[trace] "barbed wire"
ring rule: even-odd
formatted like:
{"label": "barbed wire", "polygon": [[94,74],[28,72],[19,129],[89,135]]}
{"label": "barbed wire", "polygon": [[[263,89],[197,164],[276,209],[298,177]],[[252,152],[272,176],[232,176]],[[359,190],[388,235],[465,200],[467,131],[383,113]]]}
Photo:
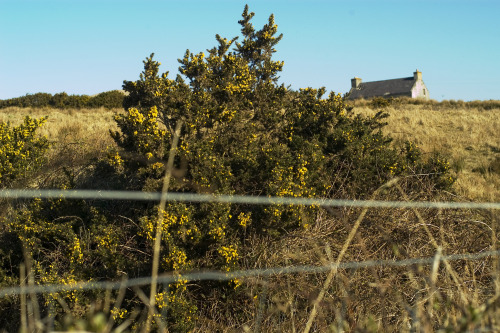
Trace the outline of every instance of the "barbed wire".
{"label": "barbed wire", "polygon": [[361,200],[328,199],[316,198],[288,197],[256,196],[234,195],[222,195],[191,193],[172,193],[129,191],[80,190],[39,190],[7,189],[5,190],[0,190],[0,198],[10,199],[31,198],[37,198],[44,199],[55,198],[101,200],[152,201],[159,201],[163,198],[169,201],[190,202],[208,202],[231,203],[263,205],[297,205],[331,207],[408,208],[465,209],[500,209],[500,203],[494,202],[451,202],[443,201],[439,202],[423,201],[395,201]]}
{"label": "barbed wire", "polygon": [[[362,269],[380,266],[402,267],[416,265],[432,264],[436,261],[472,260],[476,260],[488,257],[496,257],[500,256],[500,250],[468,254],[437,255],[432,257],[397,260],[371,260],[358,262],[332,263],[321,266],[302,265],[260,269],[242,270],[231,272],[212,271],[181,273],[172,273],[159,276],[157,280],[158,284],[169,284],[180,280],[187,281],[201,281],[205,280],[220,281],[224,281],[254,277],[264,277],[276,275],[302,273],[313,274],[326,272],[335,269]],[[137,286],[149,285],[151,282],[151,276],[131,279],[125,279],[121,281],[98,281],[80,282],[72,284],[50,284],[22,287],[11,287],[0,289],[0,298],[17,295],[32,293],[53,293],[66,291],[102,289],[113,290]]]}

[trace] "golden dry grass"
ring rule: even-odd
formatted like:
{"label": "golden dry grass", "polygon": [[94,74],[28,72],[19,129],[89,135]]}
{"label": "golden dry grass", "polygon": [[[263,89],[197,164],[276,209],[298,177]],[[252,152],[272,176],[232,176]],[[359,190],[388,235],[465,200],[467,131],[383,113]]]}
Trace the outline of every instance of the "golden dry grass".
{"label": "golden dry grass", "polygon": [[[39,118],[44,116],[48,117],[47,123],[40,130],[40,135],[46,135],[52,141],[62,143],[62,141],[69,143],[75,140],[79,141],[109,144],[112,142],[108,130],[117,128],[113,120],[113,115],[122,109],[110,110],[104,108],[96,109],[64,109],[44,108],[40,109],[34,108],[30,108],[8,107],[0,110],[0,122],[10,122],[13,126],[21,123],[25,116],[29,116],[35,118]],[[96,148],[97,149],[103,145],[99,144]]]}
{"label": "golden dry grass", "polygon": [[[497,160],[500,166],[500,107],[493,103],[487,110],[479,103],[471,105],[446,105],[435,103],[412,104],[406,103],[394,103],[383,109],[390,114],[384,132],[394,138],[396,143],[406,140],[414,141],[425,152],[440,151],[448,157],[457,177],[455,188],[456,193],[465,199],[485,201],[500,201],[500,169],[496,172],[488,169]],[[123,110],[91,109],[74,109],[64,110],[47,108],[43,109],[13,107],[0,110],[0,121],[19,124],[26,115],[33,117],[49,116],[47,124],[39,131],[55,144],[50,158],[56,159],[62,157],[75,161],[91,156],[97,156],[109,145],[115,144],[109,135],[109,129],[117,130],[112,114]],[[368,102],[357,102],[353,112],[368,115],[374,114],[377,110],[370,107]]]}
{"label": "golden dry grass", "polygon": [[[454,188],[456,193],[465,200],[488,201],[500,201],[500,103],[489,102],[479,103],[459,103],[451,104],[432,102],[412,104],[402,101],[383,108],[390,116],[387,120],[388,124],[383,131],[394,138],[396,144],[406,140],[414,141],[424,152],[440,151],[449,159],[457,178]],[[64,110],[48,108],[41,109],[12,107],[0,110],[0,121],[19,124],[26,115],[33,117],[49,116],[47,123],[39,133],[46,136],[55,144],[49,157],[52,162],[84,163],[86,158],[100,156],[107,146],[115,144],[109,134],[109,129],[116,130],[117,126],[113,120],[113,115],[124,110],[92,109],[72,109]],[[368,101],[357,101],[353,112],[366,115],[373,115],[378,109],[371,108]],[[498,164],[497,169],[491,170],[490,166]]]}
{"label": "golden dry grass", "polygon": [[[464,108],[438,107],[433,103],[392,105],[383,109],[391,116],[386,120],[389,124],[385,127],[384,132],[394,138],[396,143],[407,140],[413,141],[425,152],[439,151],[449,158],[451,164],[458,177],[455,186],[456,193],[465,199],[487,201],[500,201],[500,173],[488,169],[500,156],[500,107],[488,110],[484,110],[481,106]],[[357,103],[353,111],[360,114],[371,115],[378,111],[365,104]]]}
{"label": "golden dry grass", "polygon": [[[444,332],[500,331],[500,276],[497,259],[486,257],[479,260],[461,260],[422,265],[394,266],[381,265],[369,268],[341,269],[333,273],[280,274],[267,277],[244,278],[241,289],[230,291],[214,282],[213,292],[197,305],[200,310],[195,332],[303,332],[310,320],[312,332],[431,332],[440,329]],[[364,216],[360,209],[339,208],[331,211],[321,211],[311,228],[292,232],[278,240],[249,236],[245,241],[241,269],[247,269],[305,265],[317,266],[335,262],[343,252],[343,262],[373,260],[398,260],[464,253],[478,253],[498,248],[499,230],[497,212],[445,209],[369,209]],[[386,109],[390,116],[385,131],[398,141],[413,140],[426,152],[440,150],[449,156],[458,177],[455,189],[459,195],[472,200],[499,200],[500,175],[487,169],[499,154],[500,109],[435,109],[428,105],[395,105]],[[107,130],[116,127],[112,119],[113,114],[122,110],[62,110],[0,109],[0,121],[20,122],[25,115],[36,117],[48,115],[49,121],[43,132],[55,143],[51,157],[54,166],[56,161],[80,154],[81,158],[73,161],[75,166],[82,165],[87,157],[98,157],[106,146],[113,144]],[[405,200],[405,187],[403,183],[375,196],[376,200]],[[365,105],[356,107],[355,112],[371,114],[375,111]],[[359,228],[352,239],[348,237],[358,219]],[[454,194],[444,193],[441,200],[451,200]],[[310,314],[316,305],[317,311],[314,317]],[[195,289],[199,281],[191,284]]]}
{"label": "golden dry grass", "polygon": [[[489,259],[451,262],[448,270],[442,262],[437,265],[411,265],[404,267],[381,266],[369,268],[339,270],[327,285],[327,273],[282,275],[258,279],[249,279],[247,286],[258,299],[264,298],[264,303],[247,304],[246,310],[255,321],[248,325],[252,331],[258,324],[263,332],[272,331],[303,331],[310,316],[312,308],[320,293],[324,294],[312,327],[313,332],[431,332],[438,328],[464,332],[478,327],[498,329],[497,319],[500,314],[497,307],[485,308],[489,301],[496,298],[492,280],[498,277],[498,272],[493,270]],[[386,259],[395,260],[435,256],[438,250],[429,241],[429,235],[424,229],[422,221],[432,226],[431,233],[444,253],[464,253],[478,251],[488,246],[490,236],[485,225],[474,224],[471,216],[462,212],[432,211],[421,212],[422,220],[409,210],[374,211],[368,212],[344,261],[357,261]],[[298,232],[276,243],[256,241],[256,252],[260,251],[259,264],[265,267],[280,267],[288,265],[318,265],[335,262],[359,213],[351,210],[344,210],[342,218],[323,217],[319,219],[312,230]],[[225,330],[212,322],[208,329]],[[471,238],[477,239],[476,234],[483,237],[481,242],[471,242]],[[263,309],[263,317],[259,320],[259,308]],[[439,214],[441,225],[435,224]],[[458,228],[457,219],[462,223]],[[478,316],[474,318],[476,309]]]}
{"label": "golden dry grass", "polygon": [[116,130],[117,126],[113,119],[113,115],[123,110],[109,110],[104,108],[96,109],[69,109],[65,110],[52,108],[28,108],[11,107],[0,110],[0,121],[9,122],[13,125],[19,125],[26,116],[37,118],[48,116],[47,121],[38,133],[47,137],[52,144],[48,156],[48,163],[42,171],[42,178],[36,180],[34,185],[40,185],[40,182],[46,183],[61,173],[62,168],[66,168],[76,174],[87,165],[91,160],[102,156],[108,146],[113,146],[114,142],[109,134],[109,129]]}

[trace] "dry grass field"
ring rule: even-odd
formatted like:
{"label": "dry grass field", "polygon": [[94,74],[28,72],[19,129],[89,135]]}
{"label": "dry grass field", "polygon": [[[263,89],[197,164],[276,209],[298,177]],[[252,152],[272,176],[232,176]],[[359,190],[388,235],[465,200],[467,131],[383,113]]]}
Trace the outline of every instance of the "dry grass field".
{"label": "dry grass field", "polygon": [[13,125],[19,125],[26,116],[35,118],[48,117],[47,121],[39,131],[40,135],[45,135],[52,144],[48,157],[48,163],[42,172],[44,176],[39,181],[46,183],[53,176],[60,174],[61,167],[71,168],[76,174],[94,158],[101,157],[109,145],[115,145],[109,134],[109,129],[116,130],[117,128],[113,119],[113,115],[122,110],[109,110],[104,108],[96,109],[69,109],[65,110],[59,109],[9,107],[0,110],[0,122],[9,122]]}
{"label": "dry grass field", "polygon": [[[463,209],[377,209],[339,208],[320,212],[312,228],[292,232],[278,240],[248,237],[241,268],[250,269],[305,265],[318,266],[334,262],[355,262],[381,260],[391,262],[415,258],[432,258],[425,264],[410,263],[400,266],[381,263],[366,267],[334,269],[321,273],[280,274],[243,278],[243,287],[226,299],[228,291],[214,286],[212,294],[199,304],[199,316],[194,332],[387,332],[494,332],[500,330],[500,273],[496,257],[486,256],[477,260],[458,260],[438,261],[441,255],[479,253],[498,249],[498,212]],[[457,178],[453,193],[444,193],[441,200],[470,201],[500,201],[500,108],[484,109],[446,107],[435,104],[394,104],[384,109],[390,114],[385,132],[395,138],[395,144],[405,140],[413,140],[427,154],[437,149],[448,156]],[[86,167],[90,157],[99,157],[112,142],[107,130],[116,128],[112,116],[117,110],[70,110],[9,108],[0,110],[0,120],[18,124],[26,114],[33,117],[48,116],[49,120],[42,132],[54,143],[46,172],[69,165],[75,172]],[[100,304],[98,300],[82,318],[69,318],[67,322],[82,323],[67,327],[90,331],[91,323],[96,320]],[[407,200],[404,184],[376,195],[377,200]],[[357,102],[354,112],[369,115],[377,111],[368,102]],[[190,284],[195,290],[197,281]]]}
{"label": "dry grass field", "polygon": [[[395,103],[383,109],[390,115],[387,119],[388,124],[385,128],[385,132],[394,138],[396,144],[405,140],[412,140],[425,152],[439,151],[448,157],[456,176],[455,191],[463,200],[484,201],[500,201],[500,107],[485,110],[479,103],[476,107],[456,105],[443,105],[443,103],[402,104]],[[33,117],[49,116],[47,123],[39,133],[46,136],[54,143],[50,158],[53,165],[65,162],[75,166],[85,164],[89,157],[97,157],[110,145],[114,144],[109,134],[109,129],[117,130],[112,114],[123,110],[91,109],[72,109],[68,110],[50,109],[37,109],[12,107],[0,110],[0,121],[19,124],[26,115]],[[353,112],[366,115],[374,114],[378,109],[370,107],[369,102],[357,101]]]}
{"label": "dry grass field", "polygon": [[[402,104],[395,103],[383,109],[390,115],[386,120],[388,124],[383,131],[394,138],[396,142],[407,140],[413,141],[425,152],[439,151],[447,156],[457,177],[455,185],[456,194],[460,196],[465,200],[490,201],[500,201],[500,107],[485,110],[480,104],[476,107],[454,106],[443,106],[438,103]],[[374,114],[377,110],[369,106],[368,102],[358,101],[353,112],[366,115]]]}

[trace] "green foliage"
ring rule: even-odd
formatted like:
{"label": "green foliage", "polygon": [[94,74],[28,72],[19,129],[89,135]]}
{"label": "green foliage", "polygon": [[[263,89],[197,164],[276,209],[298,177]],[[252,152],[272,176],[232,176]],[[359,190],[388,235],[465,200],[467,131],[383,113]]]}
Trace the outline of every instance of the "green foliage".
{"label": "green foliage", "polygon": [[[382,134],[383,120],[387,115],[381,112],[371,118],[350,115],[342,97],[332,92],[325,98],[325,88],[291,90],[277,81],[284,62],[272,60],[274,48],[283,36],[277,34],[277,28],[272,15],[261,30],[255,30],[250,22],[254,14],[245,7],[241,24],[242,41],[237,43],[238,37],[229,39],[216,35],[217,45],[206,53],[193,54],[188,50],[180,61],[180,75],[173,79],[168,78],[168,72],[160,74],[160,63],[154,60],[152,53],[144,62],[144,70],[137,81],[124,81],[123,89],[129,93],[124,102],[128,112],[115,116],[120,131],[111,133],[121,150],[110,153],[108,164],[118,174],[130,180],[124,188],[149,191],[160,191],[165,166],[164,161],[170,148],[175,125],[179,121],[184,122],[177,152],[177,176],[170,184],[169,191],[225,194],[300,197],[331,197],[366,198],[382,184],[395,176],[404,175],[418,168],[446,173],[447,169],[439,160],[424,164],[417,148],[409,142],[403,149],[393,148],[390,139]],[[170,203],[163,213],[164,221],[162,259],[163,269],[178,271],[202,265],[230,271],[238,268],[245,234],[277,237],[290,230],[310,227],[316,217],[318,207],[288,206],[252,206],[216,203],[190,204]],[[152,244],[157,217],[157,210],[153,207],[148,214],[138,213],[135,218],[141,221],[139,234]],[[240,282],[234,279],[233,285],[238,286]]]}
{"label": "green foliage", "polygon": [[27,94],[26,96],[4,100],[0,100],[0,108],[13,107],[28,107],[37,108],[50,107],[62,109],[75,108],[79,109],[84,108],[97,108],[102,107],[110,109],[117,108],[121,108],[123,103],[124,95],[121,91],[114,90],[112,91],[104,92],[94,96],[82,95],[69,95],[64,92],[53,95],[46,93]]}
{"label": "green foliage", "polygon": [[[177,122],[183,123],[169,191],[195,193],[231,194],[261,196],[337,198],[368,198],[377,188],[394,177],[422,173],[437,187],[449,186],[447,163],[437,156],[425,162],[416,146],[409,142],[402,147],[395,147],[381,131],[387,114],[379,112],[373,117],[353,116],[340,94],[326,93],[326,88],[293,90],[278,81],[284,63],[271,58],[280,39],[272,14],[260,31],[250,23],[253,16],[246,5],[240,21],[242,38],[229,39],[216,35],[216,46],[204,53],[193,54],[188,50],[180,61],[179,74],[171,80],[166,73],[160,74],[160,63],[153,59],[153,54],[144,61],[144,70],[137,81],[124,81],[123,88],[128,93],[123,100],[126,112],[114,116],[119,130],[110,132],[118,147],[109,149],[107,158],[99,163],[78,186],[127,190],[158,191],[162,188],[166,162]],[[248,237],[275,239],[295,230],[310,228],[317,219],[319,207],[273,205],[263,206],[222,203],[189,203],[169,202],[161,212],[153,203],[136,202],[74,201],[55,200],[36,200],[19,208],[2,222],[5,230],[0,234],[19,250],[24,245],[33,259],[35,271],[42,281],[67,284],[77,280],[130,278],[150,275],[156,225],[160,214],[163,222],[160,268],[164,272],[172,272],[178,281],[162,287],[156,296],[156,305],[159,312],[166,313],[170,332],[191,331],[196,320],[198,299],[209,292],[214,285],[222,290],[224,297],[238,295],[242,281],[235,279],[228,284],[198,282],[195,293],[181,275],[189,269],[218,269],[228,272],[239,269],[245,257]],[[62,323],[64,310],[56,302],[60,297],[76,312],[88,307],[93,292],[74,291],[44,295],[45,306],[56,309],[56,322]],[[136,297],[127,295],[119,309],[111,311],[112,316],[121,321],[139,304]],[[6,253],[15,261],[8,266],[5,261],[1,262],[0,277],[15,276],[21,259],[0,245],[0,253]],[[52,96],[48,103],[56,107],[91,103],[91,99],[71,103],[71,97],[63,93]],[[100,105],[118,103],[119,95],[112,93],[98,96]],[[20,153],[4,156],[11,164],[25,167],[24,160],[14,160]],[[68,173],[68,181],[58,187],[74,187],[78,182]],[[21,132],[40,124],[26,119],[25,126],[15,131]],[[5,131],[8,141],[15,148],[14,132]],[[41,151],[44,141],[37,142],[31,135],[32,145]]]}
{"label": "green foliage", "polygon": [[394,102],[394,98],[392,97],[389,98],[389,99],[382,97],[374,97],[370,102],[371,107],[375,109],[388,107],[389,106]]}
{"label": "green foliage", "polygon": [[23,123],[15,127],[11,127],[9,123],[0,122],[0,187],[6,187],[41,166],[44,161],[44,156],[49,146],[47,138],[36,136],[36,130],[42,126],[47,118],[34,119],[26,117]]}
{"label": "green foliage", "polygon": [[[16,284],[20,265],[26,260],[23,254],[24,250],[31,259],[31,269],[36,276],[37,283],[70,285],[80,281],[89,281],[102,279],[118,279],[129,271],[131,277],[145,276],[151,272],[147,254],[141,250],[142,246],[136,242],[137,227],[125,219],[111,219],[96,207],[84,201],[57,199],[44,200],[36,199],[31,202],[21,204],[5,218],[0,218],[1,232],[0,254],[2,254],[0,265],[0,286]],[[66,315],[81,317],[96,300],[104,298],[104,291],[97,290],[87,291],[74,289],[68,291],[53,293],[45,293],[40,296],[40,306],[46,310],[50,308],[57,328],[65,327]],[[9,308],[14,305],[15,300],[4,300],[0,304],[0,326]],[[122,304],[123,308],[132,309],[138,305],[136,300],[127,299]],[[126,311],[117,309],[117,323],[121,322]],[[112,309],[111,315],[116,316]],[[137,249],[131,253],[130,249]]]}
{"label": "green foliage", "polygon": [[100,93],[94,96],[91,96],[86,106],[88,108],[96,108],[103,107],[109,109],[121,108],[123,103],[124,97],[123,92],[115,90]]}
{"label": "green foliage", "polygon": [[0,108],[13,107],[11,106],[26,107],[44,107],[48,106],[51,99],[53,95],[46,93],[37,93],[35,94],[27,94],[26,96],[15,98],[4,100],[0,100]]}
{"label": "green foliage", "polygon": [[433,180],[434,186],[438,189],[450,190],[457,177],[455,177],[450,174],[450,164],[445,157],[438,153],[434,153],[432,156],[421,165],[421,172],[427,172],[432,180]]}
{"label": "green foliage", "polygon": [[440,101],[406,97],[399,97],[386,99],[382,97],[373,97],[375,98],[365,100],[361,99],[353,100],[349,101],[349,105],[360,106],[358,107],[368,106],[374,109],[383,108],[389,106],[399,109],[404,108],[408,105],[421,105],[433,110],[447,110],[454,109],[458,110],[462,109],[475,109],[484,111],[491,110],[500,109],[500,101],[498,100],[471,101],[455,100],[444,100]]}

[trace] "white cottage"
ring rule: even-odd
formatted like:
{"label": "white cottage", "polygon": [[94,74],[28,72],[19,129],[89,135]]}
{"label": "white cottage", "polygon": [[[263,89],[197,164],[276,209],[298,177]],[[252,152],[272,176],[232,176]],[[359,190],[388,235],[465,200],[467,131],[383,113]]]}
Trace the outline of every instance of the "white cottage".
{"label": "white cottage", "polygon": [[429,92],[422,79],[422,73],[417,70],[413,73],[413,77],[367,82],[363,83],[361,78],[354,77],[351,81],[351,88],[349,92],[349,99],[356,99],[363,98],[367,99],[375,97],[382,97],[386,98],[393,97],[405,97],[429,99]]}

